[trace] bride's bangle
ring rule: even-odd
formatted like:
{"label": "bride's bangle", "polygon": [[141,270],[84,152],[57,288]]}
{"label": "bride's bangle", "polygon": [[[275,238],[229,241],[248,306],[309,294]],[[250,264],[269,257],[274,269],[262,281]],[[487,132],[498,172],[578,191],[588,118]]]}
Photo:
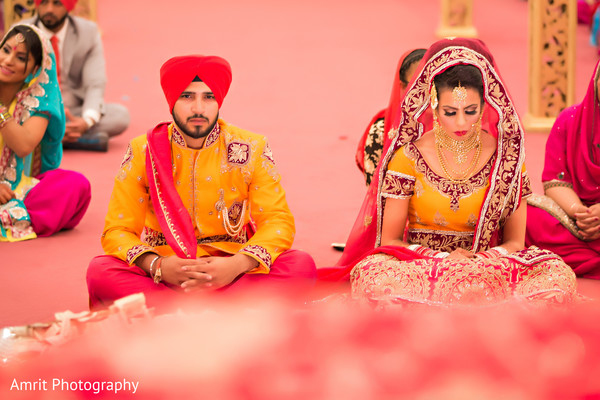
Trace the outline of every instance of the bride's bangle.
{"label": "bride's bangle", "polygon": [[495,250],[503,256],[505,256],[509,254],[508,250],[505,248],[501,246],[496,246],[491,249],[494,250]]}
{"label": "bride's bangle", "polygon": [[408,248],[408,249],[426,257],[439,258],[446,258],[449,254],[448,252],[444,252],[436,251],[426,247],[416,244],[412,244],[406,247]]}
{"label": "bride's bangle", "polygon": [[508,255],[510,253],[503,247],[499,246],[495,246],[495,247],[489,249],[485,251],[479,252],[475,254],[476,257],[482,259],[490,259],[503,257]]}

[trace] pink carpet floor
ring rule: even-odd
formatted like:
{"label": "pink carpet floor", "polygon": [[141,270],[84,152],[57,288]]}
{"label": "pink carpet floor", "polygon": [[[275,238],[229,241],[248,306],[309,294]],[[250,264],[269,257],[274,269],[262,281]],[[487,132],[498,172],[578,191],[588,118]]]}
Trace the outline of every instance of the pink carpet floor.
{"label": "pink carpet floor", "polygon": [[[345,242],[365,192],[362,176],[354,165],[354,153],[358,139],[372,115],[386,105],[398,57],[407,49],[427,46],[436,40],[435,31],[439,23],[439,0],[404,1],[390,0],[252,1],[228,0],[209,2],[182,0],[155,2],[104,0],[98,2],[98,21],[102,29],[108,72],[107,101],[122,102],[129,107],[132,117],[130,128],[121,136],[111,141],[108,154],[70,151],[65,154],[62,167],[83,172],[92,183],[92,203],[81,224],[75,229],[48,238],[12,244],[0,243],[0,326],[23,324],[51,319],[54,312],[65,310],[81,311],[87,308],[85,273],[89,260],[102,252],[99,240],[114,178],[129,140],[170,117],[159,83],[158,67],[169,57],[185,54],[215,54],[229,59],[233,69],[233,82],[220,115],[230,123],[268,136],[282,176],[290,206],[296,217],[297,233],[294,247],[311,252],[320,267],[334,264],[340,255],[329,247],[332,242]],[[475,0],[474,19],[480,37],[491,49],[521,115],[526,115],[528,100],[528,3],[521,0]],[[588,46],[588,28],[578,27],[576,99],[582,99],[598,56],[596,50]],[[529,169],[535,191],[539,193],[545,135],[529,134],[527,138]],[[581,280],[581,291],[600,293],[598,282]]]}

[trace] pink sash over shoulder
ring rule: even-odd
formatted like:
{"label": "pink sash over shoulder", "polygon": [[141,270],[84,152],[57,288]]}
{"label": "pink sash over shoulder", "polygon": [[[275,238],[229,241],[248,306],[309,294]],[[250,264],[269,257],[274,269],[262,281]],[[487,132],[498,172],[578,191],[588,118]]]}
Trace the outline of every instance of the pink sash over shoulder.
{"label": "pink sash over shoulder", "polygon": [[170,124],[166,122],[158,125],[147,133],[148,146],[147,147],[146,170],[149,186],[151,199],[154,205],[156,215],[163,233],[170,247],[175,251],[176,255],[182,258],[196,258],[197,242],[191,218],[180,197],[175,187],[172,171],[171,148],[169,137],[169,128]]}

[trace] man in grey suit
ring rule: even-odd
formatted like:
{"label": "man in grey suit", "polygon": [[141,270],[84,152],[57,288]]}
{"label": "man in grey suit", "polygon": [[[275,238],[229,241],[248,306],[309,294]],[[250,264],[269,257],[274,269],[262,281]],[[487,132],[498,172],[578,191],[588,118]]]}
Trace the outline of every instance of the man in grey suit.
{"label": "man in grey suit", "polygon": [[59,80],[67,119],[65,137],[62,144],[65,149],[75,149],[107,151],[109,137],[121,134],[128,126],[130,117],[127,108],[120,104],[103,102],[106,82],[105,62],[102,43],[97,25],[92,21],[69,14],[76,4],[77,0],[35,0],[37,15],[33,18],[21,22],[37,25],[51,41],[57,55]]}

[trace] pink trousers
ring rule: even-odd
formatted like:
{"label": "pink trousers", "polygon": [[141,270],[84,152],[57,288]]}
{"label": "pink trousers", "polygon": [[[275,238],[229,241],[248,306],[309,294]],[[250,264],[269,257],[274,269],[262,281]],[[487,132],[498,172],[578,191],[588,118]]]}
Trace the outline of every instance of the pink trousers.
{"label": "pink trousers", "polygon": [[[189,299],[191,296],[182,292],[176,287],[163,283],[155,284],[145,271],[136,266],[131,266],[116,257],[105,255],[93,258],[87,270],[87,281],[90,305],[90,309],[99,309],[108,306],[115,300],[125,296],[141,292],[145,294],[147,305],[158,310],[168,309],[180,300]],[[314,261],[308,253],[298,250],[288,250],[277,257],[268,274],[242,274],[231,284],[219,290],[212,292],[216,295],[240,293],[250,290],[256,291],[273,292],[294,298],[305,298],[314,285],[316,277],[316,266]]]}
{"label": "pink trousers", "polygon": [[36,177],[40,182],[30,190],[24,200],[25,206],[30,216],[34,232],[40,237],[49,236],[63,229],[72,229],[80,222],[88,207],[91,199],[91,192],[90,183],[84,175],[74,171],[57,169],[43,173]]}

